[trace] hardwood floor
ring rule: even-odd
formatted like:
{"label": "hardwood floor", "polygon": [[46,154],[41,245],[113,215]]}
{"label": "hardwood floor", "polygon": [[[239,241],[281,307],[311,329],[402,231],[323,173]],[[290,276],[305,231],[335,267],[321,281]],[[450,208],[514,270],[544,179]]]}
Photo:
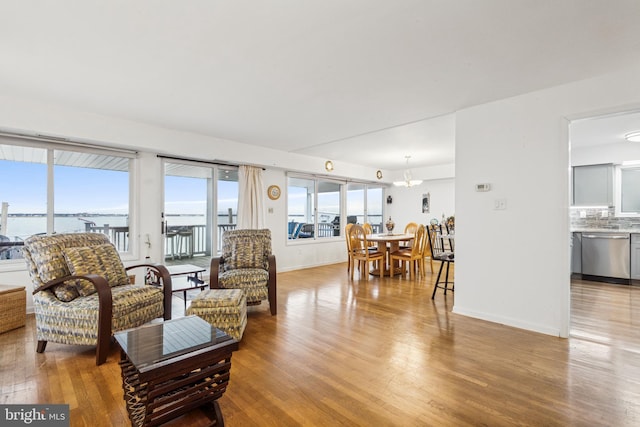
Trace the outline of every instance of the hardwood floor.
{"label": "hardwood floor", "polygon": [[[239,350],[233,354],[230,387],[219,401],[227,426],[310,426],[361,425],[365,426],[520,425],[551,426],[628,426],[640,424],[640,331],[635,329],[640,321],[640,288],[578,281],[572,284],[572,338],[562,339],[451,314],[454,295],[438,293],[434,301],[430,300],[433,277],[414,282],[402,277],[348,281],[346,263],[278,274],[278,316],[269,315],[268,305],[249,307],[248,324]],[[107,363],[96,368],[94,349],[49,343],[45,354],[35,354],[34,319],[30,316],[26,327],[0,335],[0,403],[69,403],[72,426],[119,426],[128,424],[121,387],[117,345],[113,344]],[[197,410],[166,425],[200,426],[209,424],[203,412]],[[183,300],[174,298],[174,315],[182,315]]]}

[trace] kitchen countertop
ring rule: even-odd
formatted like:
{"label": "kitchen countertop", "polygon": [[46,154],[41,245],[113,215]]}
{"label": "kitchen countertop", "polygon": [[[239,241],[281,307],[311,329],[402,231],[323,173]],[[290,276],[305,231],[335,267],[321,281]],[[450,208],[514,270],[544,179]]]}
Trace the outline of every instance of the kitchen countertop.
{"label": "kitchen countertop", "polygon": [[640,228],[572,228],[570,232],[593,233],[640,233]]}

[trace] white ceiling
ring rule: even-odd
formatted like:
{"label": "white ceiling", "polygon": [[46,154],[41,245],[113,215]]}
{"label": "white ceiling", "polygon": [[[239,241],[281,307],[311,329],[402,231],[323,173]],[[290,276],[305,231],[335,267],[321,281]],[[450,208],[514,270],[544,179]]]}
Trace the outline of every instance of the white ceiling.
{"label": "white ceiling", "polygon": [[450,113],[466,107],[602,74],[637,63],[640,56],[640,2],[636,0],[305,0],[226,1],[214,0],[9,1],[0,0],[0,94],[58,104],[68,107],[272,148],[387,169],[402,169],[408,154],[414,167],[454,162],[454,120]]}
{"label": "white ceiling", "polygon": [[626,141],[625,137],[627,134],[640,131],[640,111],[632,111],[628,112],[601,116],[586,119],[573,121],[570,128],[571,148],[582,147],[586,147],[611,144],[622,143]]}

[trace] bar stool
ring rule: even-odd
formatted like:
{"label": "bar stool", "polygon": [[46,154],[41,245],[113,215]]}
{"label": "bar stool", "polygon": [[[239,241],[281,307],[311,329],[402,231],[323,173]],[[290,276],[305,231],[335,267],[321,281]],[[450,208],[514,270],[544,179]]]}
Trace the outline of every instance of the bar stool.
{"label": "bar stool", "polygon": [[170,257],[173,261],[177,255],[176,250],[176,246],[177,244],[176,239],[178,239],[178,231],[174,229],[170,229],[172,230],[167,230],[166,234],[166,238],[165,259]]}
{"label": "bar stool", "polygon": [[183,256],[191,258],[193,257],[193,229],[189,227],[180,229],[177,234],[178,238],[178,252],[177,254],[180,259]]}

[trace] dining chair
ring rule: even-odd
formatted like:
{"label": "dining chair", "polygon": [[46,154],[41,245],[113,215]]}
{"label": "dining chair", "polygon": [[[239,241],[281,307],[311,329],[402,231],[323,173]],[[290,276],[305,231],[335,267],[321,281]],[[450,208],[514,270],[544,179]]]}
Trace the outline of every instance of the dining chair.
{"label": "dining chair", "polygon": [[[454,252],[445,249],[444,239],[441,226],[437,225],[431,225],[429,233],[429,241],[433,260],[440,261],[440,265],[436,281],[432,295],[432,299],[433,299],[438,288],[443,289],[445,296],[448,289],[449,290],[454,291],[454,283],[451,281],[451,287],[449,287],[449,274],[450,264],[454,263]],[[441,285],[440,281],[441,275],[444,268],[446,263],[445,283]]]}
{"label": "dining chair", "polygon": [[353,267],[354,261],[353,256],[353,252],[352,237],[350,233],[350,230],[353,225],[354,224],[348,223],[345,227],[345,236],[347,252],[348,260],[347,270],[348,272],[349,273]]}
{"label": "dining chair", "polygon": [[367,234],[362,226],[355,224],[349,229],[348,233],[352,247],[352,254],[354,263],[350,273],[350,279],[353,280],[355,266],[355,262],[358,262],[360,274],[365,276],[365,280],[368,280],[369,272],[369,265],[378,260],[379,269],[379,276],[382,278],[384,274],[383,264],[384,266],[385,253],[382,252],[369,250],[369,243],[367,240]]}
{"label": "dining chair", "polygon": [[[373,228],[371,224],[367,222],[366,222],[361,226],[364,228],[366,236],[371,236],[373,233]],[[377,244],[378,243],[369,241],[368,246],[369,250],[377,250]]]}
{"label": "dining chair", "polygon": [[[418,228],[418,224],[414,222],[410,222],[405,226],[404,230],[404,234],[410,234],[414,235],[416,232]],[[404,242],[406,243],[400,245],[400,248],[403,249],[411,248],[412,244],[412,242]]]}
{"label": "dining chair", "polygon": [[402,274],[405,275],[405,262],[408,264],[410,276],[413,281],[417,272],[423,276],[425,275],[424,266],[424,248],[426,240],[425,239],[425,229],[424,225],[419,225],[414,234],[414,239],[410,248],[400,249],[391,253],[390,256],[390,265],[394,265],[394,261],[398,260],[401,264]]}

